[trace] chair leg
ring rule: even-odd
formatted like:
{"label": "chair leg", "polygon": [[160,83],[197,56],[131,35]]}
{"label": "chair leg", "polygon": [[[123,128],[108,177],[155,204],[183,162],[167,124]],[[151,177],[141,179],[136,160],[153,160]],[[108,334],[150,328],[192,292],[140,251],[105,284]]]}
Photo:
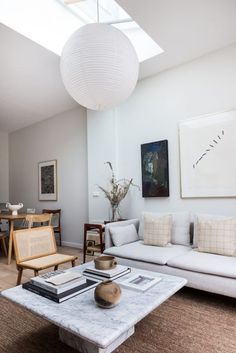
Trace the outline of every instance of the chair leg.
{"label": "chair leg", "polygon": [[5,256],[7,257],[8,253],[7,254],[7,249],[5,239],[2,239],[2,245],[3,251]]}
{"label": "chair leg", "polygon": [[18,274],[17,281],[17,285],[20,285],[21,283],[22,276],[23,270],[23,268],[18,268]]}
{"label": "chair leg", "polygon": [[75,260],[72,260],[71,263],[72,263],[72,267],[75,267]]}
{"label": "chair leg", "polygon": [[34,275],[35,277],[39,275],[39,271],[38,270],[34,270]]}
{"label": "chair leg", "polygon": [[55,265],[54,267],[54,271],[58,270],[58,265]]}

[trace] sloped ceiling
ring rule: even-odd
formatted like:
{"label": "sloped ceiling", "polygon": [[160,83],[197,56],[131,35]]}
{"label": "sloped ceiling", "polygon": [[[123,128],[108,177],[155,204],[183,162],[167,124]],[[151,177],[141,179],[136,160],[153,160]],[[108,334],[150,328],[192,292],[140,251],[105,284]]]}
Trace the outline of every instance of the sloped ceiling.
{"label": "sloped ceiling", "polygon": [[[146,1],[138,0],[116,0],[144,30],[164,49],[164,53],[142,63],[140,67],[140,79],[156,74],[162,71],[195,59],[203,55],[229,45],[236,42],[236,0],[150,0]],[[1,46],[0,57],[0,130],[13,131],[78,106],[76,102],[67,94],[60,77],[58,56],[0,23],[0,42]]]}
{"label": "sloped ceiling", "polygon": [[165,52],[142,63],[140,70],[140,78],[146,77],[175,66],[179,65],[236,42],[236,0],[149,0],[145,1],[129,0],[116,0],[129,14],[161,47]]}
{"label": "sloped ceiling", "polygon": [[53,53],[44,48],[7,27],[2,24],[0,24],[0,85],[0,130],[7,131],[13,131],[73,108],[78,105],[66,92],[61,79],[59,69],[59,57]]}

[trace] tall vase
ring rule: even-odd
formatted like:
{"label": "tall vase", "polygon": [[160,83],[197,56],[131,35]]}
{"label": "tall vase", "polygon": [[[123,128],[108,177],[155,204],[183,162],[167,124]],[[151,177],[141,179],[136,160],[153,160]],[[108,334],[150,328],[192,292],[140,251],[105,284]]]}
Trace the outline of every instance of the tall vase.
{"label": "tall vase", "polygon": [[115,204],[116,205],[111,205],[111,214],[110,221],[114,222],[119,220],[121,218],[119,209],[119,205]]}

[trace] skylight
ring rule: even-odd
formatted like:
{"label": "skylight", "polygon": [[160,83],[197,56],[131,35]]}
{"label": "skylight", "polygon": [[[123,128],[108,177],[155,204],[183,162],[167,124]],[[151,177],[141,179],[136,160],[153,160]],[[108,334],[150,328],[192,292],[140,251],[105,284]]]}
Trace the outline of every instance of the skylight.
{"label": "skylight", "polygon": [[[78,28],[88,23],[97,22],[97,0],[80,0],[76,2],[72,0],[1,0],[0,17],[0,21],[6,25],[50,50],[60,55],[63,47],[69,36]],[[164,51],[146,34],[114,0],[99,0],[99,21],[103,23],[108,23],[117,27],[128,36],[135,48],[140,62],[157,55]]]}

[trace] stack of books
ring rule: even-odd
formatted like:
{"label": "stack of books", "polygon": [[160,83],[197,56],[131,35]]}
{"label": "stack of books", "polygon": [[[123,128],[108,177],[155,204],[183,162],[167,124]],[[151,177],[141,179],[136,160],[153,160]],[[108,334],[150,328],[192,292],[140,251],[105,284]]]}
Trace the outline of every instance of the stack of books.
{"label": "stack of books", "polygon": [[23,284],[22,287],[25,289],[42,296],[58,303],[60,303],[66,300],[84,292],[92,288],[96,287],[99,281],[88,279],[86,278],[79,273],[75,271],[68,271],[56,270],[33,278],[28,282]]}
{"label": "stack of books", "polygon": [[93,264],[93,267],[89,267],[83,271],[83,275],[87,277],[90,277],[101,280],[114,280],[131,272],[131,270],[129,267],[121,265],[117,265],[114,269],[106,270],[97,270]]}

